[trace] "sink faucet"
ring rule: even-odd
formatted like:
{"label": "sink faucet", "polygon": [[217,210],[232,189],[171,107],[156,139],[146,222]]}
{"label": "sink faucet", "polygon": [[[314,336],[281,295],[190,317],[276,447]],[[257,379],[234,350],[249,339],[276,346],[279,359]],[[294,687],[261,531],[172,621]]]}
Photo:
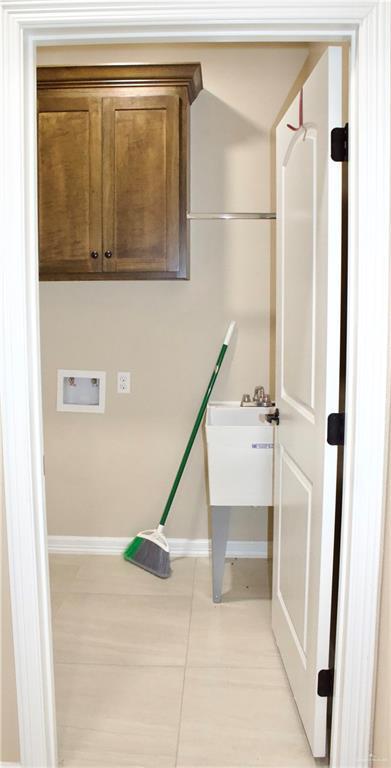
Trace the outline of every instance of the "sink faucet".
{"label": "sink faucet", "polygon": [[241,407],[271,407],[273,404],[271,400],[270,395],[265,393],[265,390],[263,386],[256,386],[255,388],[253,397],[251,398],[249,394],[243,394],[241,402]]}
{"label": "sink faucet", "polygon": [[256,386],[254,390],[253,401],[257,403],[261,403],[264,400],[265,396],[265,390],[263,386]]}

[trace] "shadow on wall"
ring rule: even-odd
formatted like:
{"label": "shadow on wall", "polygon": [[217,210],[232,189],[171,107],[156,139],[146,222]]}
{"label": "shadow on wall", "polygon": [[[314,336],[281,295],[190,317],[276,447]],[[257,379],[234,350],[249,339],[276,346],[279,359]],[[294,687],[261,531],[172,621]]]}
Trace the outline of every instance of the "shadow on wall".
{"label": "shadow on wall", "polygon": [[[229,356],[225,359],[222,377],[228,381],[233,366],[241,366],[241,357],[250,356],[259,343],[260,321],[265,335],[269,332],[268,301],[264,301],[262,282],[265,264],[268,268],[268,233],[263,222],[251,221],[218,221],[202,222],[192,221],[192,258],[202,250],[202,240],[208,230],[208,260],[207,268],[209,280],[205,282],[205,301],[209,302],[208,325],[214,313],[213,328],[221,325],[222,305],[226,315],[238,320],[238,333],[250,342],[238,345],[238,337],[235,333]],[[253,143],[256,156],[260,155],[259,149],[260,143],[265,142],[268,151],[268,133],[260,127],[259,123],[244,118],[242,114],[207,90],[203,90],[192,108],[192,187],[196,192],[192,196],[190,209],[194,212],[226,212],[255,211],[259,206],[253,195],[248,194],[246,182],[253,168],[248,167],[249,173],[237,174],[232,166],[241,161],[241,151],[246,147],[247,157],[242,157],[244,164],[249,156],[248,149]],[[207,457],[205,439],[203,435],[203,450],[204,478],[199,478],[202,487],[191,487],[196,507],[202,508],[204,501],[204,481],[208,485]],[[231,395],[239,400],[242,393],[258,383],[245,380],[239,391]],[[219,295],[214,302],[207,283],[218,286]],[[193,525],[188,537],[196,536],[196,522],[193,518]],[[245,514],[254,517],[260,513],[256,510],[245,510]],[[218,383],[211,399],[217,399],[220,388]],[[233,524],[236,516],[243,514],[243,510],[233,510]],[[233,178],[242,180],[242,187],[233,184]],[[264,383],[268,372],[259,372]],[[210,514],[207,534],[211,535]],[[218,142],[207,139],[218,136]],[[186,478],[182,489],[186,489]],[[259,177],[259,187],[263,184]]]}
{"label": "shadow on wall", "polygon": [[[204,212],[233,210],[242,211],[251,210],[246,192],[245,178],[241,178],[241,186],[238,186],[238,176],[232,166],[239,155],[237,151],[252,144],[259,145],[260,141],[269,142],[268,134],[260,128],[259,124],[244,118],[242,114],[207,90],[203,90],[192,107],[191,117],[192,157],[191,177],[192,181],[191,210]],[[232,182],[236,175],[235,184]]]}
{"label": "shadow on wall", "polygon": [[[256,122],[244,118],[242,113],[204,89],[192,107],[191,117],[192,153],[190,210],[194,212],[249,212],[259,210],[260,200],[263,195],[262,180],[264,155],[269,159],[269,134]],[[250,334],[251,344],[258,338],[253,349],[259,346],[260,319],[263,331],[269,334],[269,297],[265,296],[264,279],[269,267],[269,223],[254,221],[216,221],[207,222],[192,221],[192,262],[199,252],[198,238],[207,231],[209,259],[206,266],[210,277],[207,283],[218,286],[220,301],[213,302],[208,284],[206,284],[210,305],[208,309],[209,318],[221,322],[221,305],[225,305],[227,315],[241,322],[238,330],[243,337]],[[259,165],[259,176],[254,180],[254,162]],[[269,371],[261,371],[266,383]],[[260,382],[247,382],[247,388],[251,383],[255,385]]]}

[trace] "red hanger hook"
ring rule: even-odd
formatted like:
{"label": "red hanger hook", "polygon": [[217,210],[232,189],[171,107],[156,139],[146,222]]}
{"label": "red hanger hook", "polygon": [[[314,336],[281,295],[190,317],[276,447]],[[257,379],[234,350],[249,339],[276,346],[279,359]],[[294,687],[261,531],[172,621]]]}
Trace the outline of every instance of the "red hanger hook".
{"label": "red hanger hook", "polygon": [[301,88],[299,96],[299,126],[295,128],[292,124],[287,124],[287,127],[291,130],[296,131],[300,129],[303,125],[303,88]]}

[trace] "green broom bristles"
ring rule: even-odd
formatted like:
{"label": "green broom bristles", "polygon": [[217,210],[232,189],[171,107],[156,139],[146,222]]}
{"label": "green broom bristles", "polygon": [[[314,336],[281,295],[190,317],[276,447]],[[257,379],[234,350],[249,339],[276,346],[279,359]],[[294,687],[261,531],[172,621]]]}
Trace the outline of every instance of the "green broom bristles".
{"label": "green broom bristles", "polygon": [[126,559],[132,558],[132,557],[137,551],[142,543],[142,542],[146,540],[139,536],[135,536],[133,540],[130,543],[124,553],[125,560]]}

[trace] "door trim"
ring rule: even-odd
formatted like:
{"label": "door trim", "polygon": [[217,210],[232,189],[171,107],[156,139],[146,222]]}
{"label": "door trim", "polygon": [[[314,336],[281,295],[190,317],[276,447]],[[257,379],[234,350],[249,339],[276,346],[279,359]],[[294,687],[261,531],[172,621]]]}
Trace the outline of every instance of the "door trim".
{"label": "door trim", "polygon": [[[346,430],[341,558],[331,759],[332,768],[351,765],[369,765],[374,692],[377,630],[388,433],[389,394],[387,353],[389,308],[390,98],[391,5],[380,2],[327,3],[322,0],[290,3],[280,0],[272,4],[218,0],[211,7],[189,0],[180,7],[169,0],[157,0],[153,7],[145,0],[135,7],[131,0],[118,0],[112,10],[104,0],[83,0],[70,6],[62,0],[1,0],[3,101],[0,113],[2,137],[2,225],[3,271],[7,287],[2,296],[1,403],[3,426],[5,488],[21,756],[22,766],[55,766],[57,760],[44,482],[39,331],[36,170],[36,96],[35,45],[129,42],[326,41],[349,40],[351,44],[350,88],[349,235],[349,283],[347,349]],[[376,397],[376,420],[365,405],[368,391]]]}

